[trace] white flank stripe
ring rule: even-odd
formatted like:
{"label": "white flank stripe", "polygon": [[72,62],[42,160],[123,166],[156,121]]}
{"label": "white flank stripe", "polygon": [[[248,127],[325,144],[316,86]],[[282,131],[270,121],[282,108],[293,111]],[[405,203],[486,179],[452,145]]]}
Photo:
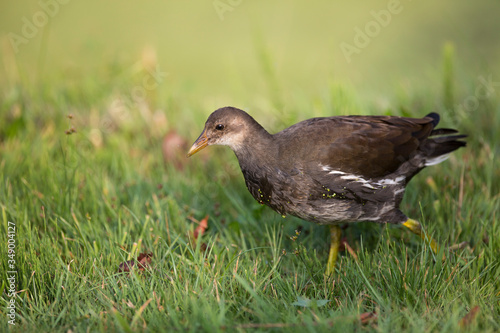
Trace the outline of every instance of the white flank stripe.
{"label": "white flank stripe", "polygon": [[[405,178],[404,176],[400,176],[394,179],[384,179],[374,182],[376,181],[367,180],[357,175],[347,174],[344,172],[336,170],[332,170],[330,166],[324,166],[320,164],[321,169],[329,174],[336,175],[344,175],[340,177],[344,180],[353,181],[363,184],[361,185],[369,189],[375,189],[387,186],[388,185],[399,185]],[[398,190],[396,193],[400,193],[402,191]]]}
{"label": "white flank stripe", "polygon": [[338,171],[336,170],[332,170],[334,171],[330,171],[329,174],[345,174],[345,172]]}
{"label": "white flank stripe", "polygon": [[394,179],[383,179],[377,182],[377,184],[382,186],[387,185],[396,185],[403,181],[405,177],[403,176],[401,176]]}
{"label": "white flank stripe", "polygon": [[345,175],[347,176],[343,176],[340,178],[347,180],[358,180],[365,181],[365,182],[367,181],[362,178],[358,176],[354,175]]}
{"label": "white flank stripe", "polygon": [[353,180],[357,182],[362,183],[362,186],[372,189],[375,189],[371,183],[367,180],[356,175],[348,175],[346,176],[342,176],[341,178],[345,180]]}
{"label": "white flank stripe", "polygon": [[397,190],[393,193],[397,195],[398,194],[406,190],[404,189],[406,188],[402,188]]}
{"label": "white flank stripe", "polygon": [[331,169],[331,167],[323,165],[320,163],[319,166],[323,171],[330,171]]}

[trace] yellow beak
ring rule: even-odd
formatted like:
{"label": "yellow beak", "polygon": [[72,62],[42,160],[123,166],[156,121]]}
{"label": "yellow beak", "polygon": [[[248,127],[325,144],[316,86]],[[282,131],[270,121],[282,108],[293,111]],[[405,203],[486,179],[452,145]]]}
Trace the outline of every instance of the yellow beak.
{"label": "yellow beak", "polygon": [[187,157],[189,157],[206,147],[208,144],[208,139],[206,135],[206,132],[205,129],[194,143],[190,149],[187,154]]}

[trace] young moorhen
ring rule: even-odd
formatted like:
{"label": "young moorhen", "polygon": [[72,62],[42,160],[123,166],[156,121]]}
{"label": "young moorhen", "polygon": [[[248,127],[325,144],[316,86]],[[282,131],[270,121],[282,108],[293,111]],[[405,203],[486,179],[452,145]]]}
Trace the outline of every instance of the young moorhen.
{"label": "young moorhen", "polygon": [[232,107],[224,107],[213,112],[206,122],[204,130],[188,152],[188,157],[207,146],[216,144],[229,146],[237,156],[248,190],[257,201],[270,207],[281,215],[290,214],[314,223],[331,225],[331,244],[327,268],[327,275],[334,270],[341,232],[337,224],[361,221],[370,221],[381,223],[401,224],[429,242],[433,252],[437,251],[436,243],[424,235],[418,222],[409,218],[399,210],[406,186],[413,176],[425,167],[444,161],[451,152],[467,144],[459,139],[467,137],[452,129],[434,129],[439,121],[439,114],[431,113],[421,119],[392,116],[341,116],[309,119],[298,123],[275,134],[270,134],[246,112]]}

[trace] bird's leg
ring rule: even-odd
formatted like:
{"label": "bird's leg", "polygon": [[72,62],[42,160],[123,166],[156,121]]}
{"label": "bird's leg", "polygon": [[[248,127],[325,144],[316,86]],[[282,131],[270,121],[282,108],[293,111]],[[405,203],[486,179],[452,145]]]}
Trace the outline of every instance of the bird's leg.
{"label": "bird's leg", "polygon": [[330,225],[330,234],[331,238],[329,254],[326,271],[326,273],[329,277],[332,274],[335,268],[336,260],[338,255],[339,247],[341,239],[341,234],[342,232],[340,227],[336,225],[332,225],[331,227]]}
{"label": "bird's leg", "polygon": [[407,227],[410,231],[419,236],[429,245],[433,252],[437,254],[438,250],[438,247],[436,241],[426,234],[422,229],[422,228],[421,224],[417,221],[412,219],[408,219],[407,221],[403,223],[403,226]]}

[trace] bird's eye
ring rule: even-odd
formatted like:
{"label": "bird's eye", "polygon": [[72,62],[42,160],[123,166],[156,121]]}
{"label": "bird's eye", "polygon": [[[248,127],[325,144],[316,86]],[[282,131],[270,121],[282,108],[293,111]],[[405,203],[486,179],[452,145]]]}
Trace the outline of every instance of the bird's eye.
{"label": "bird's eye", "polygon": [[222,124],[217,124],[215,128],[217,130],[223,130],[224,129],[224,125]]}

